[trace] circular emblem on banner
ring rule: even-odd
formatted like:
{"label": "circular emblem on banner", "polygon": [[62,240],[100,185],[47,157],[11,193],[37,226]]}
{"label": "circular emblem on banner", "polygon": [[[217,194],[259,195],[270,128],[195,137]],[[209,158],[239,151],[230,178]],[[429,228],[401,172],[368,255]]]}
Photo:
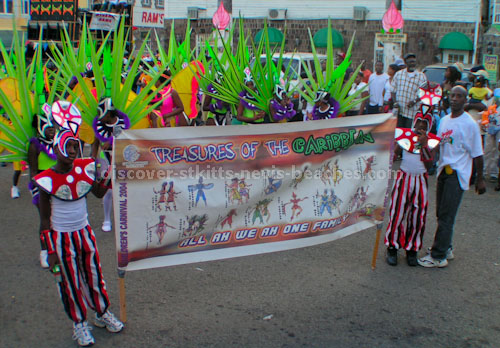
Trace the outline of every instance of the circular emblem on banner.
{"label": "circular emblem on banner", "polygon": [[138,150],[137,146],[133,145],[129,145],[125,147],[123,151],[123,155],[124,159],[128,162],[134,162],[138,160],[140,156],[139,150]]}

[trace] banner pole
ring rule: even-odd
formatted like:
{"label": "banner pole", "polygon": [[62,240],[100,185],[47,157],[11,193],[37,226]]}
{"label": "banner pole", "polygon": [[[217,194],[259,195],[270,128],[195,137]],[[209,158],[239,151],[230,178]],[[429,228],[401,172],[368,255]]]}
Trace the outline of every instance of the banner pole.
{"label": "banner pole", "polygon": [[118,269],[118,273],[119,293],[120,315],[120,320],[124,323],[126,323],[127,319],[126,306],[126,302],[125,281],[125,273],[127,273],[123,270]]}
{"label": "banner pole", "polygon": [[371,267],[374,271],[376,267],[376,263],[378,252],[380,239],[381,233],[382,228],[383,224],[377,224],[376,238],[373,251]]}

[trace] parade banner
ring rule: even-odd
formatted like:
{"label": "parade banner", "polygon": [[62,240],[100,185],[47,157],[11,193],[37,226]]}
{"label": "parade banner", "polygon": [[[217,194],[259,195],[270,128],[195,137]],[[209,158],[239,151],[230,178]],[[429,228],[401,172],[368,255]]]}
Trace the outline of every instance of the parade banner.
{"label": "parade banner", "polygon": [[309,246],[327,242],[370,228],[383,221],[391,163],[391,151],[396,121],[389,113],[318,121],[240,126],[212,127],[190,127],[132,130],[123,131],[115,140],[113,151],[113,191],[118,268],[122,270],[137,270],[265,253]]}

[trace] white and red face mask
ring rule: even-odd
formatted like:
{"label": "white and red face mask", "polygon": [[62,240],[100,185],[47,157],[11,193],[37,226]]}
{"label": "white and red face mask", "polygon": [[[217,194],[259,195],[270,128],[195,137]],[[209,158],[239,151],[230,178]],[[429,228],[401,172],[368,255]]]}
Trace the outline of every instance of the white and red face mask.
{"label": "white and red face mask", "polygon": [[75,137],[77,136],[82,120],[81,114],[77,107],[71,103],[67,101],[56,101],[52,106],[51,110],[53,118],[56,124],[63,128],[71,131]]}

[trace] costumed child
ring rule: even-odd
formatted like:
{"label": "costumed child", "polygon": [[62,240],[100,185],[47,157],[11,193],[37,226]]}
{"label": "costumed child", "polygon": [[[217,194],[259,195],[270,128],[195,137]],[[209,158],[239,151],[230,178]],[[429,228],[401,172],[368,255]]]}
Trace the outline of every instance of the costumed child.
{"label": "costumed child", "polygon": [[[256,100],[255,96],[245,89],[239,94],[240,100],[237,110],[237,115],[232,120],[232,125],[247,124],[256,124],[263,123],[266,115],[265,111],[261,110],[254,104]],[[252,90],[253,92],[258,93],[255,83],[251,75],[251,72],[249,68],[244,69],[245,75],[244,82],[246,87]]]}
{"label": "costumed child", "polygon": [[[12,179],[13,186],[11,188],[11,197],[12,199],[16,199],[20,197],[20,193],[19,190],[18,185],[22,171],[23,166],[21,162],[22,161],[13,161],[13,169],[14,171]],[[1,122],[6,126],[10,127],[12,124],[5,112],[5,111],[1,105],[0,108],[0,122]],[[4,148],[0,146],[0,153],[3,152]]]}
{"label": "costumed child", "polygon": [[337,116],[340,108],[340,104],[333,98],[331,97],[330,93],[325,90],[320,90],[316,92],[316,97],[314,100],[315,104],[312,111],[311,116],[312,114],[312,120],[330,119],[338,117]]}
{"label": "costumed child", "polygon": [[[148,115],[151,128],[183,126],[188,126],[187,116],[184,113],[184,106],[176,90],[169,83],[158,92],[157,95],[151,102],[151,104],[157,103],[158,101],[163,100],[159,107],[159,108]],[[170,72],[166,69],[155,84],[157,88],[171,78]]]}
{"label": "costumed child", "polygon": [[420,88],[419,93],[422,104],[421,111],[415,115],[412,129],[402,128],[396,128],[396,142],[395,159],[402,154],[402,161],[396,176],[391,194],[390,215],[384,241],[387,248],[387,264],[397,266],[397,254],[399,249],[406,250],[407,262],[409,266],[417,266],[417,252],[422,248],[422,240],[425,230],[426,216],[428,204],[428,175],[427,170],[433,166],[433,155],[432,151],[439,143],[439,138],[429,132],[432,127],[433,118],[431,113],[432,106],[438,104],[442,94],[440,85],[432,87],[428,85]]}
{"label": "costumed child", "polygon": [[[30,180],[32,180],[39,173],[50,168],[56,164],[56,156],[53,147],[55,129],[51,119],[50,110],[46,113],[36,115],[33,119],[33,127],[37,130],[36,137],[31,138],[28,150],[28,161],[30,176]],[[31,181],[30,181],[28,185],[32,195],[32,204],[36,206],[39,213],[40,213],[39,202],[39,195],[38,186]],[[46,245],[41,241],[40,262],[42,268],[48,268],[49,266],[47,260],[48,255]]]}
{"label": "costumed child", "polygon": [[[111,98],[105,96],[98,105],[98,117],[95,118],[92,126],[95,133],[95,140],[92,146],[92,158],[97,159],[98,164],[98,168],[102,174],[106,173],[112,162],[112,154],[113,138],[121,133],[122,130],[130,128],[130,122],[127,116],[122,112],[116,109],[113,104]],[[108,190],[103,199],[104,220],[102,226],[102,232],[110,232],[112,228],[112,190]],[[102,155],[99,154],[102,149]]]}
{"label": "costumed child", "polygon": [[[275,84],[275,94],[274,99],[271,100],[269,105],[270,117],[273,122],[277,122],[282,123],[286,122],[291,119],[296,115],[296,111],[294,110],[294,106],[287,94],[285,88],[279,84]],[[284,80],[280,82],[284,84]]]}
{"label": "costumed child", "polygon": [[[229,104],[221,100],[211,96],[212,95],[205,94],[203,102],[203,110],[208,112],[206,118],[207,118],[206,125],[212,126],[214,125],[218,126],[222,126],[226,125],[226,118],[229,107]],[[219,94],[211,82],[207,87],[207,92],[214,94]],[[220,72],[216,72],[215,81],[220,84],[223,76]]]}
{"label": "costumed child", "polygon": [[55,166],[35,176],[34,181],[40,189],[40,211],[41,219],[40,236],[47,246],[50,268],[56,277],[59,293],[66,313],[73,322],[73,338],[81,346],[89,346],[95,342],[87,322],[87,307],[96,311],[94,322],[95,326],[105,328],[110,332],[120,332],[124,326],[108,309],[110,304],[101,268],[99,254],[94,233],[88,222],[86,195],[91,192],[101,199],[108,189],[110,179],[103,180],[98,174],[94,159],[77,159],[80,149],[80,143],[76,132],[62,127],[55,136],[54,145],[57,161]]}

